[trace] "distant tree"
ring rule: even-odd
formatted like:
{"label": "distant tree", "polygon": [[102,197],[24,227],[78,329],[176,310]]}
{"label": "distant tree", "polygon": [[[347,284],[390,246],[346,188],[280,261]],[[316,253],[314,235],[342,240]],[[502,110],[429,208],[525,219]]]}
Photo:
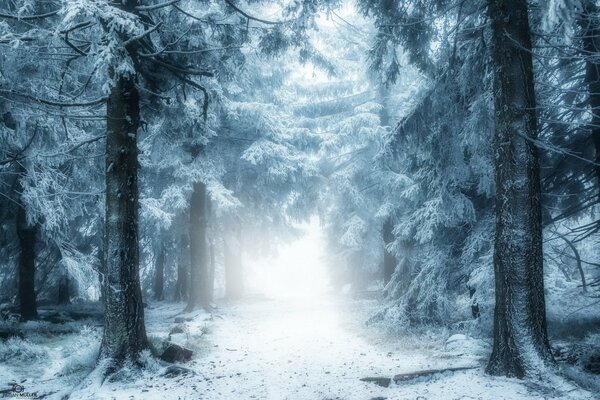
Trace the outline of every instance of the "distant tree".
{"label": "distant tree", "polygon": [[153,289],[154,295],[155,300],[164,300],[165,272],[165,262],[166,254],[165,244],[161,242],[158,252],[156,256],[155,264],[154,281]]}

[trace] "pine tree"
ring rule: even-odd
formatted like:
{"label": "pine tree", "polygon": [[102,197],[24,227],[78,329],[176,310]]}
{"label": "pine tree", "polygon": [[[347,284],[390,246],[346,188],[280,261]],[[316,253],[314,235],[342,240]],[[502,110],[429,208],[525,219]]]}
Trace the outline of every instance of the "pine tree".
{"label": "pine tree", "polygon": [[528,8],[527,1],[488,0],[488,10],[492,32],[492,63],[494,74],[494,90],[495,128],[494,138],[496,177],[496,228],[494,248],[494,261],[496,297],[494,316],[494,336],[493,349],[487,369],[489,374],[513,376],[521,378],[541,367],[540,363],[546,363],[552,360],[547,334],[544,289],[542,237],[540,170],[538,152],[535,143],[537,136],[537,120]]}

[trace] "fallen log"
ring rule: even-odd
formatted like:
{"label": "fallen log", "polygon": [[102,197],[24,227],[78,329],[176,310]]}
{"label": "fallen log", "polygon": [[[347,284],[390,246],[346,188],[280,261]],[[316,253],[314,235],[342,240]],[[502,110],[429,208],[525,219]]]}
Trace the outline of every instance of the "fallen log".
{"label": "fallen log", "polygon": [[418,378],[435,374],[447,372],[453,372],[457,371],[475,369],[480,368],[477,366],[465,366],[461,367],[453,367],[437,369],[424,370],[398,374],[393,377],[393,380],[396,384]]}
{"label": "fallen log", "polygon": [[360,379],[361,381],[374,383],[380,386],[385,387],[389,387],[390,383],[391,383],[391,379],[386,377],[365,377],[367,378],[362,378]]}

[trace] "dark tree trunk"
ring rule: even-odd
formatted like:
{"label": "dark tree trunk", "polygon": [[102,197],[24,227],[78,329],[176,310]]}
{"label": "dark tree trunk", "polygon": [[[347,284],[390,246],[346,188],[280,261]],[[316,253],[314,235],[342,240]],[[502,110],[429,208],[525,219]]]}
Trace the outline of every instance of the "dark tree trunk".
{"label": "dark tree trunk", "polygon": [[474,287],[468,287],[470,299],[471,299],[471,308],[472,318],[477,320],[480,316],[480,308],[476,296],[475,298],[476,290]]}
{"label": "dark tree trunk", "polygon": [[65,305],[70,304],[71,300],[70,299],[70,280],[67,272],[62,274],[58,283],[58,289],[57,304],[61,305]]}
{"label": "dark tree trunk", "polygon": [[540,171],[537,149],[532,142],[537,136],[536,108],[527,0],[488,0],[488,8],[492,31],[492,62],[494,70],[495,143],[496,193],[496,229],[494,249],[495,289],[494,337],[492,354],[486,371],[490,374],[523,377],[544,362],[552,360],[547,335],[544,290],[540,188]]}
{"label": "dark tree trunk", "polygon": [[[22,321],[32,320],[37,318],[36,294],[35,289],[35,249],[38,230],[37,224],[29,224],[27,220],[27,212],[22,201],[17,210],[16,223],[16,229],[20,248],[18,293],[21,318]],[[19,193],[23,192],[23,187],[19,179]],[[25,173],[24,168],[22,172]]]}
{"label": "dark tree trunk", "polygon": [[104,336],[99,357],[112,359],[115,367],[127,360],[137,361],[140,352],[149,347],[144,324],[144,313],[139,273],[138,224],[138,191],[137,178],[138,162],[137,135],[140,123],[139,106],[139,95],[133,77],[117,76],[108,98],[107,109],[106,198],[105,241],[106,270],[104,282],[105,308]]}
{"label": "dark tree trunk", "polygon": [[390,218],[387,218],[383,225],[384,256],[383,259],[383,267],[384,285],[387,285],[390,281],[393,274],[396,268],[397,262],[396,257],[392,253],[388,251],[387,246],[392,243],[394,239],[393,230],[393,224]]}
{"label": "dark tree trunk", "polygon": [[188,298],[187,310],[190,311],[199,306],[208,309],[209,305],[208,292],[207,238],[207,198],[206,185],[200,181],[194,184],[190,205],[190,290]]}
{"label": "dark tree trunk", "polygon": [[595,161],[598,165],[595,166],[595,170],[598,188],[598,193],[600,197],[600,61],[597,60],[600,55],[600,21],[599,8],[594,1],[590,0],[583,1],[583,8],[579,23],[581,27],[581,33],[584,55],[586,62],[586,81],[588,86],[589,102],[592,113],[592,118],[590,122],[591,137],[595,148]]}
{"label": "dark tree trunk", "polygon": [[180,256],[178,261],[177,270],[177,279],[175,287],[175,301],[186,301],[188,297],[189,277],[189,261],[188,263],[189,255],[189,240],[187,235],[181,235],[180,246]]}
{"label": "dark tree trunk", "polygon": [[165,246],[161,242],[159,252],[156,257],[155,266],[155,272],[153,289],[154,295],[154,299],[159,301],[164,299],[164,281],[165,259]]}
{"label": "dark tree trunk", "polygon": [[103,304],[105,304],[106,293],[106,289],[107,285],[105,284],[107,271],[107,266],[105,246],[105,238],[106,234],[105,227],[105,221],[103,221],[101,225],[100,230],[97,234],[99,235],[99,247],[98,251],[99,253],[98,257],[99,257],[98,277],[100,286],[99,301]]}
{"label": "dark tree trunk", "polygon": [[175,288],[175,301],[186,301],[188,297],[188,293],[189,273],[188,265],[183,263],[179,263],[177,270],[177,280]]}
{"label": "dark tree trunk", "polygon": [[234,221],[229,232],[229,236],[224,238],[224,260],[226,297],[229,299],[239,299],[243,294],[244,287],[243,282],[242,255],[242,236],[241,227],[238,221]]}

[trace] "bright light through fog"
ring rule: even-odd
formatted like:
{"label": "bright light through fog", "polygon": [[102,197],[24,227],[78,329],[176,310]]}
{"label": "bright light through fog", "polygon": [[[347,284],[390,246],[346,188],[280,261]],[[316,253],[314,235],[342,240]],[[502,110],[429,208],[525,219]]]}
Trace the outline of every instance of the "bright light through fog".
{"label": "bright light through fog", "polygon": [[299,226],[305,233],[301,238],[287,245],[282,246],[277,256],[262,259],[252,262],[250,268],[252,272],[247,275],[248,285],[252,291],[262,293],[271,298],[296,297],[316,297],[325,293],[329,286],[329,280],[324,263],[322,251],[322,236],[317,217],[312,217],[310,222]]}

